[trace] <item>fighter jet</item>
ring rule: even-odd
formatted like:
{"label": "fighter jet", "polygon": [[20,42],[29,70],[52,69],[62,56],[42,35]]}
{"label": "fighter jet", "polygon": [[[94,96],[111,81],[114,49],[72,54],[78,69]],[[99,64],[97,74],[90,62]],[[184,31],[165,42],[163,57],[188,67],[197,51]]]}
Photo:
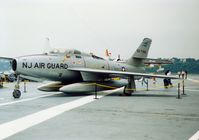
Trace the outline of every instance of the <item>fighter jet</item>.
{"label": "fighter jet", "polygon": [[18,76],[17,79],[17,83],[13,92],[13,97],[18,99],[21,95],[21,92],[19,86],[20,77],[26,76],[44,79],[45,80],[54,81],[44,85],[39,86],[38,89],[44,91],[60,91],[66,93],[85,93],[92,92],[96,90],[96,82],[97,84],[97,91],[113,89],[117,88],[124,87],[123,94],[126,95],[131,95],[136,89],[135,80],[142,77],[149,78],[151,77],[162,78],[178,79],[178,76],[170,76],[149,74],[145,73],[144,64],[145,60],[147,57],[148,53],[152,40],[148,38],[144,38],[140,45],[133,54],[128,60],[124,62],[120,61],[113,61],[102,58],[93,54],[81,52],[77,50],[73,49],[60,50],[56,49],[50,51],[43,54],[30,55],[18,57],[12,60],[12,68]]}

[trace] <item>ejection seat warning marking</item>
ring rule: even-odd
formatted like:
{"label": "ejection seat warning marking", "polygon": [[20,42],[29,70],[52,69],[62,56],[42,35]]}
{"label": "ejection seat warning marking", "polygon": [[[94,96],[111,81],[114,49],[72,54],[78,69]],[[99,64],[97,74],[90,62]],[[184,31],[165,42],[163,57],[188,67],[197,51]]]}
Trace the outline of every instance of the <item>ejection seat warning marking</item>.
{"label": "ejection seat warning marking", "polygon": [[[0,125],[0,139],[4,139],[9,137],[13,135],[31,127],[38,124],[48,120],[61,114],[65,112],[65,111],[69,111],[75,108],[82,106],[91,102],[95,101],[94,96],[95,95],[91,95],[91,96],[84,97],[70,102],[66,103],[53,107],[46,109],[24,117],[8,122]],[[105,96],[103,96],[98,96],[98,98],[101,98]]]}

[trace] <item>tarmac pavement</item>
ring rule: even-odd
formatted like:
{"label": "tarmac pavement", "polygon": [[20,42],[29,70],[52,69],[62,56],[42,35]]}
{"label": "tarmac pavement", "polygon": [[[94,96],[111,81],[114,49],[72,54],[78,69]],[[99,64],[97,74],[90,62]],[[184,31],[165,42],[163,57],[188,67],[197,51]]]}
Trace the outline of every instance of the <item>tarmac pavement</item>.
{"label": "tarmac pavement", "polygon": [[[94,95],[78,95],[76,96],[68,95],[58,92],[42,92],[37,90],[36,87],[42,83],[27,83],[27,92],[22,94],[21,99],[14,99],[12,96],[12,91],[15,83],[5,84],[5,88],[0,89],[0,138],[3,139],[15,140],[24,139],[34,140],[38,139],[59,140],[80,140],[108,140],[112,139],[117,140],[167,140],[186,140],[192,137],[199,129],[199,83],[197,83],[198,79],[196,77],[195,81],[189,80],[185,81],[185,91],[186,95],[182,95],[181,99],[177,99],[177,82],[174,82],[174,87],[166,89],[162,86],[162,81],[158,81],[155,86],[150,79],[149,91],[146,91],[146,87],[142,86],[140,82],[136,82],[137,90],[132,96],[117,96],[122,92],[122,88],[117,90],[107,91],[98,93],[98,99],[94,99]],[[23,83],[21,89],[23,92]]]}

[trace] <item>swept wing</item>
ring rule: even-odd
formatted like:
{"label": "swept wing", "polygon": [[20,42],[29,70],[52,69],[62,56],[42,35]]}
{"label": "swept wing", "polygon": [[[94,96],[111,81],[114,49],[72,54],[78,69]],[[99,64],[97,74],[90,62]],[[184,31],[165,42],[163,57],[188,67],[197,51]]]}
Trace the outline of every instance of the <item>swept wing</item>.
{"label": "swept wing", "polygon": [[152,74],[142,73],[132,72],[120,71],[106,70],[98,69],[82,68],[68,68],[68,70],[81,72],[93,74],[105,74],[112,75],[110,74],[121,76],[128,76],[126,77],[133,76],[138,76],[150,78],[150,77],[163,78],[178,79],[180,78],[176,76],[174,76],[160,75]]}

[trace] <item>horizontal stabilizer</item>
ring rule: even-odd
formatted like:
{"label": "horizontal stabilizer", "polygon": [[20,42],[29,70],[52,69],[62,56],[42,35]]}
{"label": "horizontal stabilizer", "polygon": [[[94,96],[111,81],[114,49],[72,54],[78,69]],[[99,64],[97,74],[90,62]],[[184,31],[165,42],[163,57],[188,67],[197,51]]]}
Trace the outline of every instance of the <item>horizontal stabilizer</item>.
{"label": "horizontal stabilizer", "polygon": [[153,64],[172,64],[174,63],[170,60],[166,59],[153,59],[147,58],[146,60],[145,58],[144,64],[148,65]]}

